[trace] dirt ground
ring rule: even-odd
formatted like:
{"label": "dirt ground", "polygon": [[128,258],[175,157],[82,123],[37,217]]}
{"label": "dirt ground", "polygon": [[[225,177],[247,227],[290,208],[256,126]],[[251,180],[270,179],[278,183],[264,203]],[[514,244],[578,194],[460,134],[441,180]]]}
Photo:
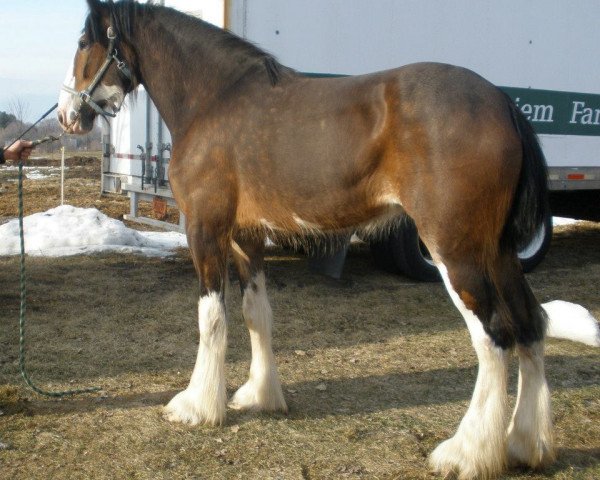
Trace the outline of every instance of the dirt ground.
{"label": "dirt ground", "polygon": [[[65,163],[66,167],[64,189],[65,203],[84,208],[96,208],[111,217],[121,219],[125,213],[129,213],[129,200],[126,196],[113,194],[100,195],[100,152],[93,154],[75,155],[67,156]],[[60,179],[60,158],[56,153],[53,157],[41,159],[30,160],[24,163],[24,214],[28,215],[50,209],[59,205],[61,200]],[[0,224],[10,218],[18,216],[17,184],[18,174],[16,164],[8,167],[0,168]],[[140,214],[144,216],[155,217],[151,203],[140,203]],[[178,212],[173,208],[169,207],[166,221],[178,223]],[[43,173],[48,177],[41,180],[34,179],[36,174]],[[138,224],[135,228],[142,228]]]}
{"label": "dirt ground", "polygon": [[[476,358],[462,320],[440,284],[424,284],[376,270],[366,246],[357,245],[351,248],[342,280],[337,281],[311,273],[304,257],[273,247],[267,259],[268,288],[275,319],[274,348],[290,412],[287,416],[228,412],[227,423],[221,428],[192,427],[169,423],[162,418],[162,405],[187,385],[197,350],[197,281],[187,251],[166,259],[110,254],[52,259],[28,258],[27,364],[33,380],[45,388],[59,389],[99,385],[101,393],[57,400],[37,396],[23,385],[18,366],[19,259],[0,257],[0,479],[130,478],[135,479],[317,479],[344,478],[379,479],[431,479],[425,459],[438,443],[453,434],[467,407],[476,377]],[[547,374],[552,394],[559,459],[544,472],[510,471],[504,479],[600,479],[600,355],[597,349],[565,341],[549,340],[547,347]],[[540,302],[561,299],[583,304],[600,319],[600,223],[559,228],[547,258],[528,278]],[[127,199],[115,196],[100,197],[98,163],[92,160],[69,168],[65,192],[68,204],[97,208],[117,218],[128,210]],[[229,396],[245,382],[249,366],[249,338],[242,321],[239,285],[233,274],[227,296],[229,340],[227,375]],[[27,214],[58,205],[57,178],[25,181]],[[0,170],[0,218],[16,216],[15,173]],[[511,401],[515,397],[516,366],[514,361],[511,370]]]}

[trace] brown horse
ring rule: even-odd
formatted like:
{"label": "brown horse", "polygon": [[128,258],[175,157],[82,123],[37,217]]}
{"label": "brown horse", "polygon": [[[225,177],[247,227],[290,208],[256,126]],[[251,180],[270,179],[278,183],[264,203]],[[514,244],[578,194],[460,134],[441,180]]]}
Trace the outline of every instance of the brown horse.
{"label": "brown horse", "polygon": [[[172,133],[173,149],[169,172],[170,188],[187,220],[187,237],[200,283],[199,318],[200,346],[189,386],[170,401],[165,411],[172,422],[221,424],[227,407],[224,368],[226,333],[224,297],[229,253],[233,256],[243,287],[243,315],[250,331],[252,358],[249,378],[230,401],[231,408],[287,411],[271,347],[272,315],[265,288],[263,253],[266,235],[297,237],[337,234],[374,225],[384,226],[410,215],[440,272],[451,297],[466,321],[480,365],[472,401],[455,435],[437,447],[431,456],[431,466],[443,474],[454,472],[461,478],[497,476],[510,462],[539,467],[555,459],[549,395],[544,373],[543,350],[546,320],[523,275],[515,251],[531,238],[547,214],[545,162],[534,132],[514,104],[497,88],[471,71],[445,64],[421,63],[370,75],[341,78],[309,78],[279,64],[273,57],[234,35],[169,8],[132,2],[108,3],[88,0],[90,11],[75,57],[72,82],[61,100],[59,120],[67,132],[84,133],[90,129],[96,116],[118,106],[125,95],[143,83]],[[515,348],[520,362],[519,395],[510,421],[507,391],[507,360]]]}

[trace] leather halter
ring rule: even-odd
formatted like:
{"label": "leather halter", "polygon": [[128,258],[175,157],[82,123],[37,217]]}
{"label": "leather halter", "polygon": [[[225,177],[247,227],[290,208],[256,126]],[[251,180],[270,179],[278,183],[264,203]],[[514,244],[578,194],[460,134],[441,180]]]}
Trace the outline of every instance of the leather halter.
{"label": "leather halter", "polygon": [[[112,62],[115,61],[117,67],[124,77],[131,81],[132,77],[131,72],[126,63],[118,58],[118,53],[115,47],[116,35],[112,27],[108,26],[107,35],[109,42],[106,59],[86,89],[81,91],[78,91],[66,85],[62,85],[62,90],[80,98],[81,102],[76,111],[79,112],[83,103],[87,104],[100,115],[115,117],[116,113],[108,112],[98,105],[91,97],[93,93],[106,73]],[[116,110],[117,113],[120,110],[120,106]]]}

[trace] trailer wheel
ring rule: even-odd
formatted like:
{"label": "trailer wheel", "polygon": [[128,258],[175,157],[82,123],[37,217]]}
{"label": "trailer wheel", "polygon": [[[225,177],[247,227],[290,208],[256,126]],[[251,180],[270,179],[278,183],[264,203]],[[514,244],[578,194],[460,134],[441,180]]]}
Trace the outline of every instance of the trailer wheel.
{"label": "trailer wheel", "polygon": [[426,282],[436,282],[441,280],[439,272],[433,261],[427,248],[421,240],[418,234],[417,228],[413,220],[407,217],[403,222],[395,237],[390,243],[393,255],[400,270],[406,275],[414,279]]}
{"label": "trailer wheel", "polygon": [[[392,273],[400,273],[417,280],[428,282],[436,282],[441,280],[438,269],[434,264],[427,249],[419,237],[417,229],[412,219],[407,218],[400,228],[391,233],[387,239],[371,242],[371,248],[376,264],[381,268]],[[549,215],[530,244],[517,253],[524,272],[530,272],[541,262],[549,249],[552,237],[552,216]]]}
{"label": "trailer wheel", "polygon": [[373,240],[369,242],[371,252],[375,263],[377,267],[389,273],[397,274],[402,273],[395,260],[391,246],[393,234],[388,238]]}
{"label": "trailer wheel", "polygon": [[518,256],[524,272],[530,272],[543,260],[550,246],[553,228],[552,227],[552,215],[548,215],[544,222],[540,227],[535,236],[529,244],[518,252]]}
{"label": "trailer wheel", "polygon": [[406,218],[400,227],[394,229],[386,239],[371,241],[370,246],[376,265],[380,268],[390,273],[403,274],[417,280],[429,282],[435,282],[441,280],[439,273],[431,258],[427,249],[420,239],[415,225],[411,218]]}

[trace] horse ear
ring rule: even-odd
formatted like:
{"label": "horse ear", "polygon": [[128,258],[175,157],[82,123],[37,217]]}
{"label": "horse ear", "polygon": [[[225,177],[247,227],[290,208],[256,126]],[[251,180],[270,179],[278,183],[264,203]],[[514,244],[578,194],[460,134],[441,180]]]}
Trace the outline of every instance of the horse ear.
{"label": "horse ear", "polygon": [[107,9],[107,5],[103,2],[99,0],[87,0],[87,3],[91,14],[96,15],[102,15]]}
{"label": "horse ear", "polygon": [[106,2],[99,0],[86,0],[89,8],[89,15],[88,20],[90,25],[94,25],[93,30],[99,29],[104,31],[104,32],[97,31],[95,36],[97,35],[102,36],[108,26],[110,23],[110,9],[112,5],[112,0]]}

